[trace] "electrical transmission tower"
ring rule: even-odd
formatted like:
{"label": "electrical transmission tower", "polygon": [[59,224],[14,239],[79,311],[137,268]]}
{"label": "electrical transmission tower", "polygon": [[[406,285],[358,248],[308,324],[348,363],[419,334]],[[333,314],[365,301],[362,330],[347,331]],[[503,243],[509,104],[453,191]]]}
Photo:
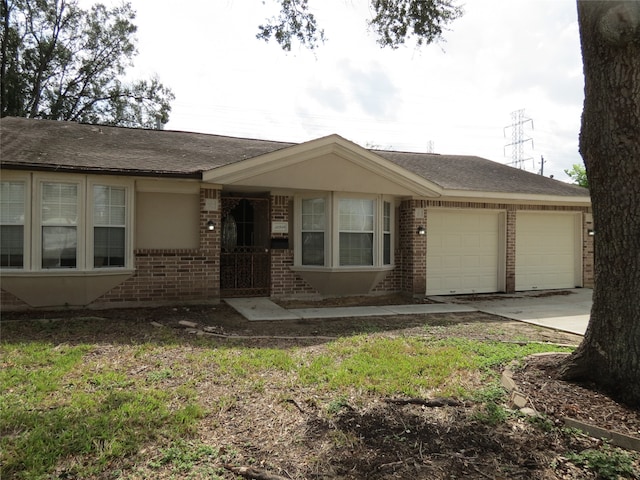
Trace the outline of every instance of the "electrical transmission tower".
{"label": "electrical transmission tower", "polygon": [[512,121],[511,125],[504,127],[503,131],[505,138],[507,129],[511,129],[511,143],[504,146],[504,151],[507,147],[511,147],[512,152],[510,165],[523,169],[524,167],[524,162],[528,160],[533,160],[533,157],[524,157],[524,144],[530,141],[532,150],[534,148],[533,139],[524,135],[524,125],[530,121],[532,130],[534,128],[532,119],[525,116],[525,109],[522,109],[511,112],[511,117]]}
{"label": "electrical transmission tower", "polygon": [[426,153],[434,153],[434,142],[433,140],[430,140],[427,142]]}

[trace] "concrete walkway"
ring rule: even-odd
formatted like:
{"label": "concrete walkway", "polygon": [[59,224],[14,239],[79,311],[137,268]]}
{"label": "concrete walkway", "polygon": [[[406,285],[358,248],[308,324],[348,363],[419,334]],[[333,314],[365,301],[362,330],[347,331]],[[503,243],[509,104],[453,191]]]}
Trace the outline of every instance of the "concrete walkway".
{"label": "concrete walkway", "polygon": [[469,312],[478,311],[558,330],[581,335],[586,331],[591,307],[592,289],[572,289],[563,291],[531,292],[522,292],[514,294],[504,294],[428,297],[438,303],[424,304],[339,307],[293,309],[284,309],[267,298],[240,298],[224,299],[227,303],[250,321],[289,320],[376,316]]}
{"label": "concrete walkway", "polygon": [[413,314],[447,313],[458,312],[473,312],[478,310],[472,306],[440,303],[436,304],[421,304],[374,306],[332,307],[321,308],[285,309],[277,305],[267,298],[235,298],[225,299],[225,302],[231,306],[246,318],[251,321],[280,320],[311,319],[376,316],[383,316]]}

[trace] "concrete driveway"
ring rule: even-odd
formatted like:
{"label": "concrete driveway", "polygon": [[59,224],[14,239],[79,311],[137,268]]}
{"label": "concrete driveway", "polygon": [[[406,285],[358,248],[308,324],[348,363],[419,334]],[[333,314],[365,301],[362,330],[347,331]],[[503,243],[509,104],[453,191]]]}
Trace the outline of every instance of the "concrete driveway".
{"label": "concrete driveway", "polygon": [[523,292],[512,294],[496,294],[428,297],[438,303],[401,305],[295,309],[287,310],[277,305],[268,298],[241,298],[225,299],[225,301],[250,321],[284,320],[349,317],[409,314],[425,314],[482,311],[491,314],[576,334],[584,335],[590,316],[592,289],[571,289],[566,290]]}
{"label": "concrete driveway", "polygon": [[521,292],[513,294],[493,294],[451,297],[445,296],[429,298],[440,302],[462,304],[472,307],[483,312],[580,335],[584,335],[589,320],[592,302],[592,289],[581,288],[577,289]]}

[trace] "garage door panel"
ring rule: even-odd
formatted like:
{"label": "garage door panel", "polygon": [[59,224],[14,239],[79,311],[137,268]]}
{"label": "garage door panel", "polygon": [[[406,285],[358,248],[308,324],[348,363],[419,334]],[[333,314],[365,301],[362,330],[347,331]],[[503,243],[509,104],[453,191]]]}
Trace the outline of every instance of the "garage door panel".
{"label": "garage door panel", "polygon": [[498,212],[474,212],[464,211],[458,212],[429,210],[427,220],[427,294],[476,293],[495,292],[498,287],[498,234],[499,216]]}
{"label": "garage door panel", "polygon": [[554,289],[559,288],[572,288],[576,286],[576,258],[577,252],[576,241],[575,214],[550,214],[518,212],[516,216],[516,290]]}

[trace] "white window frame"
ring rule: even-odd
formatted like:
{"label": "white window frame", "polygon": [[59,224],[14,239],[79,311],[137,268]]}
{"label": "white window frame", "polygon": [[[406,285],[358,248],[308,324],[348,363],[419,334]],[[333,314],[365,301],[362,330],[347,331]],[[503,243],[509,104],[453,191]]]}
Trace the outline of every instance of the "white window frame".
{"label": "white window frame", "polygon": [[[24,262],[22,268],[1,268],[4,273],[32,273],[58,275],[72,275],[76,273],[88,272],[110,274],[134,270],[134,216],[135,182],[132,178],[74,174],[58,174],[46,172],[27,173],[7,171],[2,171],[2,181],[25,182]],[[76,184],[78,189],[77,249],[76,268],[42,268],[42,193],[44,183],[65,184]],[[101,185],[125,189],[125,266],[94,268],[94,228],[93,213],[94,207],[93,190],[96,185]]]}
{"label": "white window frame", "polygon": [[[83,269],[83,256],[85,251],[84,238],[83,232],[85,228],[84,215],[84,206],[82,200],[84,197],[84,184],[82,176],[67,176],[61,177],[41,175],[36,175],[34,178],[35,189],[36,193],[34,205],[32,207],[34,222],[34,232],[38,233],[32,236],[33,248],[32,252],[33,264],[33,270],[50,271],[75,271]],[[68,185],[75,185],[77,188],[76,198],[77,210],[77,221],[75,225],[77,238],[76,255],[76,266],[72,268],[44,268],[42,265],[43,260],[42,251],[42,233],[43,229],[42,208],[44,183]]]}
{"label": "white window frame", "polygon": [[[87,246],[86,251],[85,262],[86,268],[98,271],[107,271],[127,269],[133,268],[133,248],[134,212],[133,208],[134,196],[134,186],[133,181],[128,179],[89,177],[87,183],[86,206],[87,204],[87,228],[85,232]],[[94,234],[95,228],[93,216],[94,210],[94,186],[105,186],[125,189],[125,265],[122,267],[102,267],[96,268],[94,265]]]}
{"label": "white window frame", "polygon": [[[302,199],[319,198],[324,198],[326,211],[325,240],[325,266],[317,266],[303,265],[301,248],[294,248],[294,268],[299,269],[312,270],[316,269],[323,270],[377,270],[383,268],[392,268],[394,264],[395,225],[395,202],[392,196],[341,192],[310,192],[294,196],[294,217],[295,245],[302,245]],[[373,265],[358,265],[340,266],[339,237],[339,199],[361,199],[374,201],[374,230],[373,253]],[[390,264],[384,264],[384,202],[390,203]]]}
{"label": "white window frame", "polygon": [[24,198],[23,248],[23,267],[3,267],[2,270],[9,272],[17,272],[29,270],[31,269],[30,245],[32,217],[31,212],[31,205],[30,203],[32,187],[30,174],[21,172],[2,171],[2,181],[9,182],[24,183],[25,187]]}

